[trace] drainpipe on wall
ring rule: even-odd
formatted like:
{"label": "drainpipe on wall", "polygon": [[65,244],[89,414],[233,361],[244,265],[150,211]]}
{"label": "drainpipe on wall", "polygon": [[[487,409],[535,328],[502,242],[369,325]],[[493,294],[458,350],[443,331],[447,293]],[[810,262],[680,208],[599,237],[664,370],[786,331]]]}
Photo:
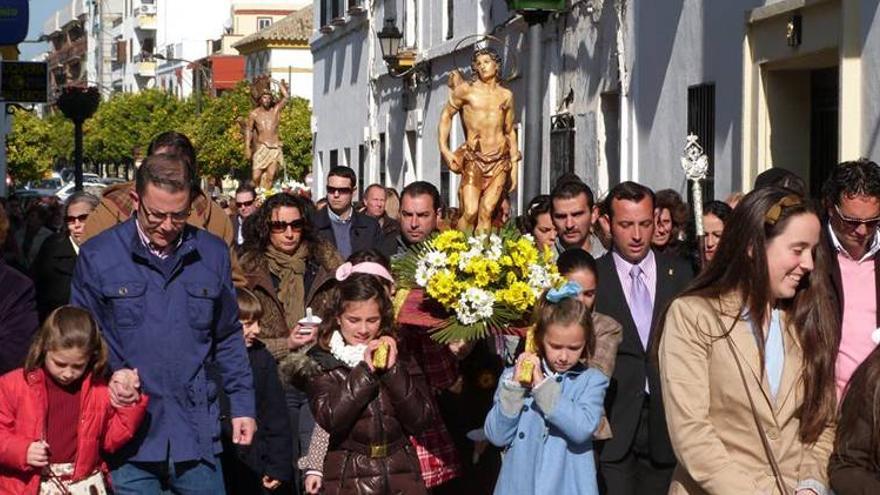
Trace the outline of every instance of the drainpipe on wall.
{"label": "drainpipe on wall", "polygon": [[619,0],[617,4],[617,27],[616,44],[620,91],[620,181],[637,180],[636,165],[636,132],[630,132],[635,130],[635,119],[632,113],[632,104],[630,96],[630,77],[627,64],[626,32],[628,28],[628,17],[626,13],[627,6],[625,0]]}
{"label": "drainpipe on wall", "polygon": [[[375,0],[368,0],[367,9],[367,31],[368,59],[367,63],[368,89],[368,113],[367,117],[368,127],[368,136],[364,136],[367,142],[369,173],[369,183],[378,182],[382,172],[379,170],[378,129],[377,115],[378,109],[378,77],[375,72],[376,50],[374,35],[375,29]],[[364,181],[364,177],[358,179]]]}
{"label": "drainpipe on wall", "polygon": [[548,19],[548,13],[543,11],[524,12],[523,16],[528,25],[528,56],[529,64],[527,80],[527,88],[524,159],[525,158],[522,188],[524,201],[528,202],[541,193],[542,166],[543,110],[543,70],[544,66],[542,62],[543,46],[543,23]]}

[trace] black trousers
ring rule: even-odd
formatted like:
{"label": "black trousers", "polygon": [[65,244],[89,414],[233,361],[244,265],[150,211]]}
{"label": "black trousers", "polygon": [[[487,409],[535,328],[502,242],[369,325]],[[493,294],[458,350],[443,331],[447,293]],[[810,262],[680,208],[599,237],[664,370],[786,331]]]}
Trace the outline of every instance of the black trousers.
{"label": "black trousers", "polygon": [[616,462],[599,462],[599,483],[600,493],[610,495],[665,495],[668,491],[675,464],[656,463],[651,459],[650,450],[649,419],[648,398],[645,399],[641,412],[638,425],[633,444],[624,458]]}

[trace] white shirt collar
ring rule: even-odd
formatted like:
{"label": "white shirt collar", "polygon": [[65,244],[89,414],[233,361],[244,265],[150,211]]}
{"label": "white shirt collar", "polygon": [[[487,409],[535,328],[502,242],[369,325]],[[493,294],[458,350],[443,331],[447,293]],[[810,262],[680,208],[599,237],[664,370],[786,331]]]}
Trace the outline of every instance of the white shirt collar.
{"label": "white shirt collar", "polygon": [[831,241],[837,251],[847,258],[861,263],[871,258],[880,251],[880,236],[876,231],[874,234],[871,243],[871,245],[864,255],[858,260],[854,260],[847,250],[843,247],[830,223],[827,226]]}

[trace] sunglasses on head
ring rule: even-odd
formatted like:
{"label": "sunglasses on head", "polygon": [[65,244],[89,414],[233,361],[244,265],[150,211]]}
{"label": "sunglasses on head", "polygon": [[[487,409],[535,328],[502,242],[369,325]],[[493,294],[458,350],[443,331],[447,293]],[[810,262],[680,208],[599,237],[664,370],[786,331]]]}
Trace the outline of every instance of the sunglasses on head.
{"label": "sunglasses on head", "polygon": [[254,204],[255,200],[252,199],[252,200],[241,202],[236,201],[235,204],[237,208],[248,207],[252,206]]}
{"label": "sunglasses on head", "polygon": [[65,216],[64,218],[66,223],[73,223],[76,221],[85,222],[90,214],[80,214],[82,215],[74,216]]}
{"label": "sunglasses on head", "polygon": [[880,224],[880,217],[877,217],[869,219],[862,219],[847,217],[841,212],[838,205],[834,205],[835,211],[838,218],[849,230],[854,230],[864,224],[868,231],[877,229]]}
{"label": "sunglasses on head", "polygon": [[290,222],[280,221],[279,220],[271,221],[269,223],[270,230],[274,233],[280,233],[284,232],[289,228],[294,232],[298,232],[302,230],[305,224],[304,219],[298,219]]}
{"label": "sunglasses on head", "polygon": [[353,192],[353,188],[349,187],[337,187],[327,186],[327,194],[332,195],[336,193],[343,195],[351,194]]}

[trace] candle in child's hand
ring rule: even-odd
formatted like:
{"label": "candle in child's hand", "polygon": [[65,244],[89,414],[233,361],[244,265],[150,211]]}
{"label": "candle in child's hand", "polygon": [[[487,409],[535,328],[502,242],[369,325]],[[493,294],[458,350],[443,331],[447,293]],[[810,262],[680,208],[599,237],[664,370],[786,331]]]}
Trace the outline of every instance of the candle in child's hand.
{"label": "candle in child's hand", "polygon": [[[517,375],[516,380],[524,386],[528,386],[532,384],[534,367],[534,363],[530,360],[525,360],[520,363],[519,371]],[[535,353],[537,349],[534,333],[534,328],[529,328],[526,333],[526,339],[524,352],[529,353]]]}
{"label": "candle in child's hand", "polygon": [[384,370],[388,364],[389,344],[386,342],[381,342],[376,349],[373,354],[372,362],[374,369],[380,369]]}
{"label": "candle in child's hand", "polygon": [[517,376],[517,381],[523,385],[528,386],[532,384],[534,365],[533,361],[526,360],[520,363],[519,372]]}
{"label": "candle in child's hand", "polygon": [[305,317],[299,320],[298,323],[300,325],[300,329],[298,333],[304,335],[308,335],[312,333],[319,326],[322,321],[320,317],[314,315],[311,307],[306,308],[306,313]]}

